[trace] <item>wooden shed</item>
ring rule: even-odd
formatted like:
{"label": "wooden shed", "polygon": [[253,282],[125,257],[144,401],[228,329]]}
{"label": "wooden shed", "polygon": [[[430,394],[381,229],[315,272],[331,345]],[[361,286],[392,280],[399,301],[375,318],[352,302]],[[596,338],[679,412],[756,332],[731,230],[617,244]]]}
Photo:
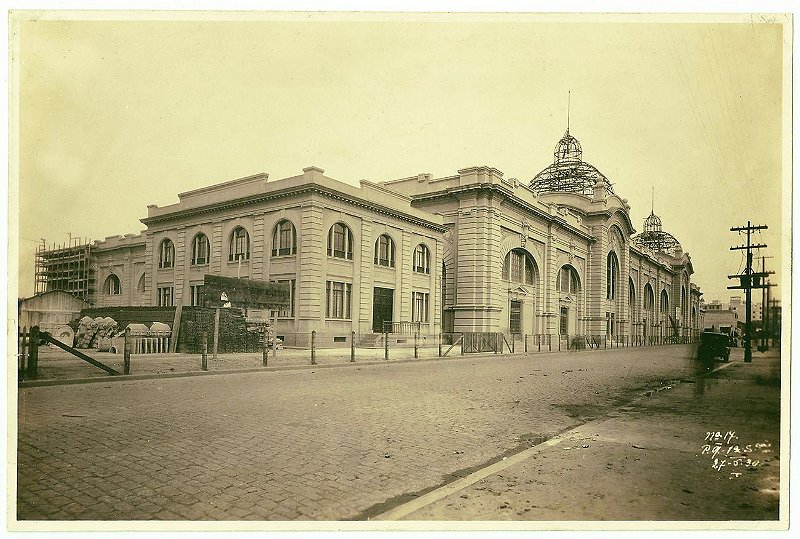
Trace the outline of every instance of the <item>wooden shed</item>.
{"label": "wooden shed", "polygon": [[90,307],[89,303],[65,291],[55,290],[40,293],[28,298],[21,299],[18,305],[19,327],[30,327],[38,325],[44,330],[68,324],[72,320],[77,318],[81,310]]}

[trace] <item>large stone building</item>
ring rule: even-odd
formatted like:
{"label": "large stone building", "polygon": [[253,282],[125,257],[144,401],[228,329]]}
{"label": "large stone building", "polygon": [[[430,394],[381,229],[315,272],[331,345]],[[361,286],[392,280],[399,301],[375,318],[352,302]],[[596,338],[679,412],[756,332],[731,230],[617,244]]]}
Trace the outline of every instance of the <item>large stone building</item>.
{"label": "large stone building", "polygon": [[91,277],[96,284],[88,299],[97,306],[203,304],[203,275],[210,274],[289,283],[292,304],[278,315],[278,332],[301,334],[315,329],[330,334],[381,332],[389,321],[394,329],[408,322],[426,333],[475,331],[557,335],[686,335],[697,329],[700,291],[691,281],[693,270],[690,258],[652,213],[644,223],[644,232],[636,235],[627,201],[616,194],[607,178],[583,160],[579,142],[567,132],[557,143],[553,162],[526,185],[488,166],[466,168],[442,179],[426,174],[377,183],[362,181],[359,188],[325,176],[322,169],[309,167],[300,175],[271,182],[264,173],[180,194],[177,203],[163,207],[149,205],[143,234],[110,237],[91,245]]}

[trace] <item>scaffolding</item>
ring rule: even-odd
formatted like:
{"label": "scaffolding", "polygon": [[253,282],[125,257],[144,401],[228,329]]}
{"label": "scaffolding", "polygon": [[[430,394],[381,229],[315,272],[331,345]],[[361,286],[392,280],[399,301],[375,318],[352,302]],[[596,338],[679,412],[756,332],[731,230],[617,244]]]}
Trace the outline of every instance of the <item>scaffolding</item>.
{"label": "scaffolding", "polygon": [[597,182],[603,182],[607,194],[613,194],[611,182],[591,164],[582,161],[582,149],[578,140],[569,133],[569,128],[559,141],[554,151],[554,162],[534,177],[530,184],[530,188],[538,195],[551,192],[571,192],[591,197],[594,192],[594,187]]}
{"label": "scaffolding", "polygon": [[669,233],[663,230],[660,218],[652,212],[644,221],[644,228],[643,232],[633,238],[633,242],[641,247],[647,248],[655,252],[667,254],[674,257],[679,255],[682,251],[682,247],[676,238]]}
{"label": "scaffolding", "polygon": [[91,266],[91,244],[83,238],[76,238],[70,237],[68,244],[52,245],[48,248],[44,239],[37,248],[35,256],[35,292],[40,293],[55,290],[67,291],[75,296],[88,301],[95,290],[95,278]]}

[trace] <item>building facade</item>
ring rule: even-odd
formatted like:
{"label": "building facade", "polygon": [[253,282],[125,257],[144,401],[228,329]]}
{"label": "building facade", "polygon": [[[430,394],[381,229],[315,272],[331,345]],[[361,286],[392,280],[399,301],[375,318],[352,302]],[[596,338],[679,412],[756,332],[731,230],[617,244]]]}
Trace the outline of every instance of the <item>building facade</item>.
{"label": "building facade", "polygon": [[[464,168],[442,179],[423,174],[377,183],[362,181],[359,187],[333,180],[317,167],[302,169],[304,174],[271,182],[264,173],[180,194],[177,203],[165,207],[149,206],[142,234],[110,237],[92,244],[90,269],[97,285],[89,300],[97,306],[203,304],[203,275],[208,274],[284,282],[291,288],[291,305],[278,314],[278,332],[379,333],[409,323],[424,333],[492,332],[562,335],[687,335],[699,327],[700,290],[691,281],[692,261],[674,237],[662,230],[660,219],[652,213],[638,235],[630,219],[628,201],[615,194],[609,180],[583,160],[579,142],[567,132],[557,143],[553,162],[526,185],[487,166]],[[268,316],[255,311],[249,316]]]}

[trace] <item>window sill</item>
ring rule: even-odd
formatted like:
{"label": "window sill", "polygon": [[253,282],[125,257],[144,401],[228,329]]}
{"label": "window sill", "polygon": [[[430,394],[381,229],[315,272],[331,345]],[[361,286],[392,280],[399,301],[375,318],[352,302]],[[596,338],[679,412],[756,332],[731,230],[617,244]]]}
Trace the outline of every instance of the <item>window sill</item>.
{"label": "window sill", "polygon": [[296,252],[295,254],[279,255],[271,255],[270,259],[293,259],[297,257]]}
{"label": "window sill", "polygon": [[235,260],[229,260],[228,263],[229,266],[239,265],[241,263],[242,265],[249,264],[250,259],[248,258],[249,259]]}
{"label": "window sill", "polygon": [[197,263],[199,264],[192,263],[191,262],[190,267],[207,267],[209,266],[209,262],[205,262],[203,263]]}
{"label": "window sill", "polygon": [[327,322],[352,322],[352,318],[325,318],[326,323]]}

